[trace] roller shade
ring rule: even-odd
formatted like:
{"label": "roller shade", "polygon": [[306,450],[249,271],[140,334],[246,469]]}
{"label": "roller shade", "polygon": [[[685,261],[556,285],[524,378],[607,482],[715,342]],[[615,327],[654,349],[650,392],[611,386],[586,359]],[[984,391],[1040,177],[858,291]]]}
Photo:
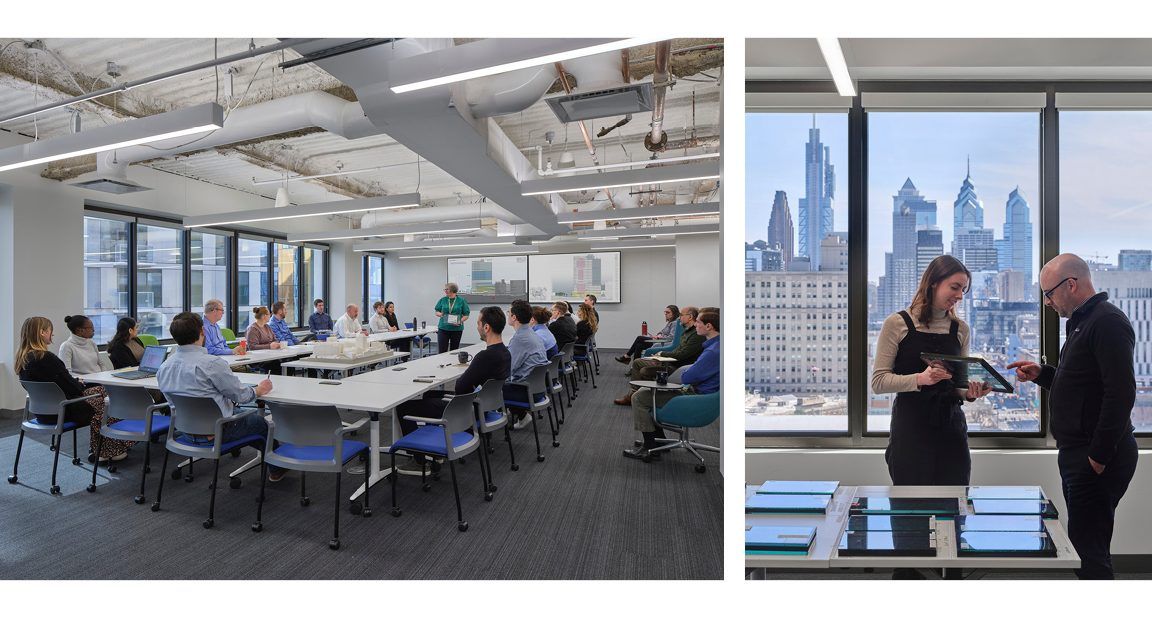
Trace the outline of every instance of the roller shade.
{"label": "roller shade", "polygon": [[1119,111],[1126,110],[1152,110],[1152,92],[1124,93],[1099,93],[1057,92],[1055,101],[1057,108],[1065,111],[1082,110]]}
{"label": "roller shade", "polygon": [[852,104],[852,97],[843,97],[835,93],[745,93],[746,112],[843,112],[849,110]]}
{"label": "roller shade", "polygon": [[1042,92],[892,92],[864,92],[862,96],[862,104],[868,111],[1038,111],[1046,105],[1046,95]]}

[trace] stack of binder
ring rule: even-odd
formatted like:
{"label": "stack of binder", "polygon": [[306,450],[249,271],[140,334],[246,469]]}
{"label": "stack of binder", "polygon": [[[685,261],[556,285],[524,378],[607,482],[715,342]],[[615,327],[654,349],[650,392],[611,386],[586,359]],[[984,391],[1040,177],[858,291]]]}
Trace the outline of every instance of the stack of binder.
{"label": "stack of binder", "polygon": [[839,545],[839,555],[847,557],[859,556],[880,557],[932,557],[936,555],[935,520],[933,515],[857,515],[849,515],[848,523]]}
{"label": "stack of binder", "polygon": [[755,554],[788,555],[807,555],[816,536],[816,527],[809,527],[752,526],[746,530],[746,553]]}
{"label": "stack of binder", "polygon": [[957,518],[955,522],[958,541],[957,555],[961,557],[993,557],[1004,558],[1045,557],[1057,557],[1057,552],[1055,546],[1045,528],[1042,517],[1038,515],[971,515]]}
{"label": "stack of binder", "polygon": [[778,514],[825,514],[831,499],[830,495],[778,494],[761,494],[757,493],[747,498],[745,506],[745,513]]}

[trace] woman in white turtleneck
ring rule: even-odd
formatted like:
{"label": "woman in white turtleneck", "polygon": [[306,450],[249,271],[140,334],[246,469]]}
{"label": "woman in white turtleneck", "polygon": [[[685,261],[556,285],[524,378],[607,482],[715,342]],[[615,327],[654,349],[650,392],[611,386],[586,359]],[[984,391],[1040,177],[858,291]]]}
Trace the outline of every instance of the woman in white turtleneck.
{"label": "woman in white turtleneck", "polygon": [[94,373],[113,369],[110,360],[100,358],[97,346],[93,340],[94,332],[94,325],[90,319],[82,315],[66,316],[65,322],[71,335],[67,340],[60,345],[58,355],[70,372],[75,375]]}

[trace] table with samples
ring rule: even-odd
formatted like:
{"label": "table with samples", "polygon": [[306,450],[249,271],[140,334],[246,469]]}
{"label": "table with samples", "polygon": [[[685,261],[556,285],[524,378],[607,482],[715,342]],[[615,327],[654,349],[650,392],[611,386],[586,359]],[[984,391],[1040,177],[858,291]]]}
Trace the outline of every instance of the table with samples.
{"label": "table with samples", "polygon": [[890,568],[935,569],[1078,569],[1080,560],[1059,521],[1057,511],[1038,486],[841,486],[837,481],[770,481],[745,487],[745,566],[751,576],[763,576],[771,569]]}

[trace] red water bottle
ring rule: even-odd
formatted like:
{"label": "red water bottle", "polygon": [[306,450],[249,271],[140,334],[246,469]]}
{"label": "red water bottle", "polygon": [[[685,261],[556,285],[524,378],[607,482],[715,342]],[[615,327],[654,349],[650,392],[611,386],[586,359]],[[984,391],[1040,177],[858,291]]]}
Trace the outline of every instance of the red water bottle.
{"label": "red water bottle", "polygon": [[646,321],[642,321],[642,336],[648,336],[648,325]]}

